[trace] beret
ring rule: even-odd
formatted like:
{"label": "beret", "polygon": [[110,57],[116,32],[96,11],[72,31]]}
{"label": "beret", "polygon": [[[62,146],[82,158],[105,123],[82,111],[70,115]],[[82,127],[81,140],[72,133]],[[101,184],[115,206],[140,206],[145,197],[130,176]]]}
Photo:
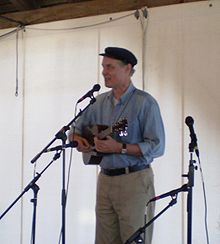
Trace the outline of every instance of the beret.
{"label": "beret", "polygon": [[137,60],[134,54],[130,51],[124,48],[114,47],[107,47],[106,49],[105,47],[105,52],[98,55],[104,56],[115,59],[119,60],[126,64],[131,64],[132,66],[132,67],[137,64]]}

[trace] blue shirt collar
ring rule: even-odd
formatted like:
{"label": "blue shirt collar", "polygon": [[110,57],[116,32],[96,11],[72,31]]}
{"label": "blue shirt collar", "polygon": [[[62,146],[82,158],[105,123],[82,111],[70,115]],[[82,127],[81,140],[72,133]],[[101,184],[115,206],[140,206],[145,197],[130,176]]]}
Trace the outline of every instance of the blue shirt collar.
{"label": "blue shirt collar", "polygon": [[[133,84],[132,82],[131,82],[128,88],[122,96],[120,97],[119,102],[120,103],[124,104],[127,100],[136,89]],[[113,95],[112,91],[110,91],[108,97],[113,100]]]}

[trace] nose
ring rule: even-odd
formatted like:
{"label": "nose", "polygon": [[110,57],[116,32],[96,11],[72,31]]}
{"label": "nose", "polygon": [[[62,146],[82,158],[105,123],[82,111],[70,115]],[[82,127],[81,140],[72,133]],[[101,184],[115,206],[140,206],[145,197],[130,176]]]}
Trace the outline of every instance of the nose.
{"label": "nose", "polygon": [[107,71],[104,67],[102,70],[102,74],[104,77],[107,73]]}
{"label": "nose", "polygon": [[102,74],[104,77],[108,75],[108,73],[106,69],[103,69],[102,72]]}

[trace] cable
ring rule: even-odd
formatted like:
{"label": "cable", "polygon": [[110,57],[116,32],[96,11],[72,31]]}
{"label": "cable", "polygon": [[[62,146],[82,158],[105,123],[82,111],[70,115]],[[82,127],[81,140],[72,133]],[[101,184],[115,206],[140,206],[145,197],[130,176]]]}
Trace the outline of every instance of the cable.
{"label": "cable", "polygon": [[[71,148],[70,153],[69,162],[68,173],[67,182],[66,197],[66,202],[67,204],[67,199],[69,187],[70,177],[70,172],[72,163],[73,149],[74,148]],[[62,228],[61,228],[59,236],[59,239],[58,244],[62,243],[61,242],[62,234]]]}
{"label": "cable", "polygon": [[[97,26],[106,24],[126,18],[130,16],[135,15],[136,12],[134,12],[129,14],[113,19],[114,18],[109,18],[109,20],[89,25],[73,27],[71,28],[53,28],[37,28],[25,26],[25,24],[20,22],[16,22],[20,24],[17,28],[11,31],[0,36],[0,40],[3,37],[16,33],[18,30],[27,29],[32,30],[49,31],[62,31],[73,30],[80,29],[89,28]],[[4,16],[0,16],[2,19],[3,17]]]}
{"label": "cable", "polygon": [[[66,187],[66,191],[65,204],[66,204],[65,209],[67,205],[67,200],[69,188],[70,179],[70,175],[72,163],[73,153],[73,148],[71,148],[70,153],[69,161],[68,170],[67,183]],[[62,243],[61,242],[62,232],[62,228],[61,228],[59,236],[58,244]],[[76,104],[74,113],[74,117],[76,117],[77,108],[77,104]],[[73,128],[73,135],[75,132],[75,125],[71,128]]]}
{"label": "cable", "polygon": [[204,216],[205,226],[206,238],[207,244],[209,244],[209,238],[208,225],[207,220],[208,212],[207,199],[206,195],[205,184],[204,180],[203,173],[201,165],[200,157],[196,157],[198,158],[199,166],[200,173],[201,177],[203,192],[204,201],[205,207],[205,211]]}
{"label": "cable", "polygon": [[72,30],[88,28],[97,26],[110,23],[111,22],[126,18],[135,14],[136,13],[131,13],[114,19],[112,18],[111,18],[107,21],[105,21],[89,25],[73,27],[71,28],[47,28],[49,29],[45,28],[38,28],[30,27],[26,27],[26,29],[33,30],[50,31],[59,31]]}
{"label": "cable", "polygon": [[24,27],[18,26],[17,28],[13,29],[13,30],[3,34],[4,35],[0,35],[0,39],[10,35],[18,33],[16,32],[25,28]]}
{"label": "cable", "polygon": [[30,27],[26,27],[25,28],[24,23],[12,20],[3,16],[0,16],[0,18],[6,19],[10,21],[16,22],[16,23],[20,24],[17,28],[4,34],[0,36],[0,39],[13,34],[16,34],[16,80],[15,95],[17,98],[18,94],[19,85],[18,78],[18,65],[19,67],[18,60],[18,47],[19,35],[19,31],[25,29],[33,30],[50,31],[60,31],[73,30],[87,28],[93,27],[101,25],[111,23],[109,22],[117,21],[121,19],[126,18],[133,15],[137,18],[138,18],[136,15],[138,11],[138,10],[134,12],[120,17],[116,18],[115,19],[111,18],[107,21],[101,22],[94,24],[84,26],[80,26],[71,28],[66,28],[50,29],[36,28]]}
{"label": "cable", "polygon": [[18,94],[18,55],[19,57],[18,50],[18,40],[19,34],[18,36],[19,32],[17,28],[16,35],[16,82],[15,95],[17,98]]}
{"label": "cable", "polygon": [[147,83],[145,70],[146,58],[146,38],[147,38],[146,34],[148,26],[148,13],[147,8],[143,8],[145,9],[142,9],[142,14],[140,14],[139,13],[138,18],[140,17],[140,21],[142,32],[142,74],[143,90],[146,90],[145,83]]}

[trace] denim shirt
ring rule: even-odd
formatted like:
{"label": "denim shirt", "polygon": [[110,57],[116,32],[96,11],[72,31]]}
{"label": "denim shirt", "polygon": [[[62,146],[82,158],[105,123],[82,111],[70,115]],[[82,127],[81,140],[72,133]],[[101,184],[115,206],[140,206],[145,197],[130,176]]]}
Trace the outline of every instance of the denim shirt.
{"label": "denim shirt", "polygon": [[149,94],[134,87],[132,83],[131,83],[128,89],[121,97],[117,104],[115,104],[112,91],[106,92],[101,94],[96,97],[96,102],[89,107],[76,122],[75,129],[76,133],[81,134],[82,130],[85,126],[89,126],[99,124],[113,126],[122,119],[127,119],[127,135],[121,136],[115,131],[112,136],[117,141],[128,144],[138,144],[142,153],[142,156],[138,156],[126,154],[114,153],[104,155],[100,164],[101,167],[106,169],[115,168],[121,168],[129,166],[146,164],[145,165],[152,163],[153,159],[162,155],[163,155],[165,146],[165,136],[163,122],[161,116],[159,107],[155,99]]}

